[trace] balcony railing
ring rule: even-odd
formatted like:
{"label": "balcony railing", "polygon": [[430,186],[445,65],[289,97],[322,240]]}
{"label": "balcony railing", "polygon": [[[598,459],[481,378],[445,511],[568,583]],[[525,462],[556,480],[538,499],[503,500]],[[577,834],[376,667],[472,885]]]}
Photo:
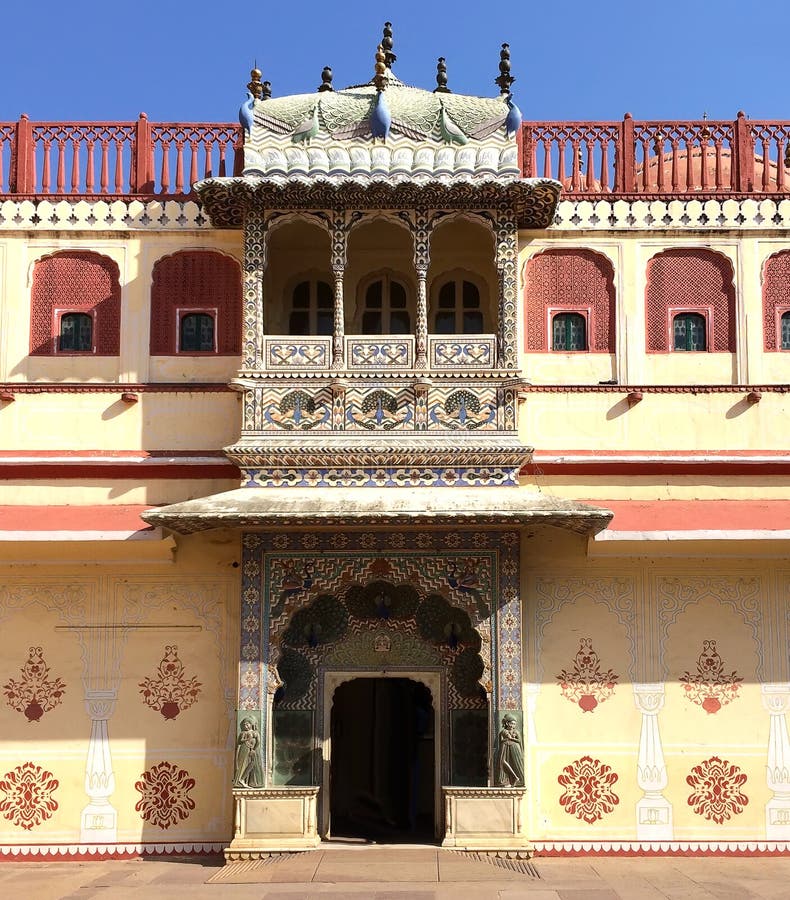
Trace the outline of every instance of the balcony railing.
{"label": "balcony railing", "polygon": [[[412,370],[415,364],[415,339],[413,335],[394,336],[346,336],[344,340],[344,366],[348,371]],[[496,336],[483,334],[479,335],[428,335],[430,369],[435,370],[468,370],[491,369],[496,367]],[[332,337],[274,336],[264,338],[264,367],[271,370],[328,370],[332,360]]]}
{"label": "balcony railing", "polygon": [[[524,177],[551,177],[563,183],[565,195],[573,198],[590,197],[767,195],[790,194],[790,121],[751,121],[740,112],[734,121],[636,121],[629,114],[620,122],[526,122],[520,135],[522,167]],[[152,123],[142,113],[135,122],[32,122],[25,115],[17,122],[0,123],[0,196],[183,198],[190,196],[192,183],[204,177],[239,174],[243,164],[241,127],[232,123]]]}

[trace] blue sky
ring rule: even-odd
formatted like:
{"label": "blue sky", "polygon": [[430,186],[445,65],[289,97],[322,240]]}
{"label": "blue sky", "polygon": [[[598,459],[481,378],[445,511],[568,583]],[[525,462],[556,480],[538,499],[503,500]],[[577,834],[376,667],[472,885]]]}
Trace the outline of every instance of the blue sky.
{"label": "blue sky", "polygon": [[277,95],[315,90],[324,64],[333,65],[336,88],[371,78],[374,52],[386,18],[394,22],[396,73],[403,81],[432,89],[437,55],[447,57],[450,87],[458,93],[494,94],[500,43],[511,43],[516,98],[526,119],[619,119],[628,110],[638,119],[700,117],[705,110],[710,118],[732,119],[740,108],[753,118],[790,119],[790,1],[768,0],[752,5],[745,0],[641,2],[619,0],[531,4],[480,2],[372,2],[234,3],[164,0],[29,2],[4,4],[0,29],[0,120],[9,121],[26,111],[33,120],[129,120],[143,110],[155,121],[234,121],[255,57]]}

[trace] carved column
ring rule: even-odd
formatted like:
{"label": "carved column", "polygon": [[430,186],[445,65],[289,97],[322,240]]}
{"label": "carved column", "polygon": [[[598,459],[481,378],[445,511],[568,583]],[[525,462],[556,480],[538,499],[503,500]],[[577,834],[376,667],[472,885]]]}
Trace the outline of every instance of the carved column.
{"label": "carved column", "polygon": [[246,212],[244,226],[244,333],[242,369],[262,368],[264,363],[264,277],[266,262],[266,236],[267,224],[263,210],[250,208]]}
{"label": "carved column", "polygon": [[332,218],[331,229],[331,261],[334,283],[333,360],[333,368],[342,369],[345,365],[345,346],[344,323],[345,319],[344,300],[344,277],[347,260],[347,238],[348,232],[345,218],[341,213]]}
{"label": "carved column", "polygon": [[668,783],[667,771],[661,743],[658,722],[658,715],[664,704],[664,683],[634,683],[633,688],[636,707],[641,712],[642,720],[637,768],[637,782],[644,795],[637,803],[637,839],[648,841],[672,840],[673,836],[672,806],[662,794]]}
{"label": "carved column", "polygon": [[766,837],[770,840],[790,841],[790,735],[786,718],[786,714],[790,708],[790,683],[770,683],[761,685],[763,703],[770,716],[770,723],[767,764],[767,784],[773,795],[766,805]]}
{"label": "carved column", "polygon": [[430,240],[432,228],[432,223],[427,212],[418,210],[415,214],[413,222],[414,248],[414,258],[417,283],[415,336],[415,368],[424,369],[428,367],[427,350],[428,320],[427,279],[428,270],[430,263]]}
{"label": "carved column", "polygon": [[117,841],[117,812],[108,800],[114,792],[115,785],[108,733],[108,721],[113,712],[116,699],[116,690],[88,690],[85,697],[86,709],[91,721],[91,728],[85,774],[85,791],[90,801],[81,813],[80,843],[111,843]]}
{"label": "carved column", "polygon": [[498,321],[497,335],[498,341],[498,364],[501,369],[518,369],[517,338],[518,260],[518,234],[516,221],[507,211],[499,215],[496,231],[496,263],[499,286]]}

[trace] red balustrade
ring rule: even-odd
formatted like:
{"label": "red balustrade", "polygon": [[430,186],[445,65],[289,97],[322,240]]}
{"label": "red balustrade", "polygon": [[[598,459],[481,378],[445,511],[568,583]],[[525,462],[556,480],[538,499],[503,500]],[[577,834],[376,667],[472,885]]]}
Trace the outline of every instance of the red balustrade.
{"label": "red balustrade", "polygon": [[203,177],[239,174],[242,163],[240,127],[232,124],[198,123],[150,123],[144,113],[136,122],[94,123],[31,122],[24,114],[17,123],[0,123],[0,193],[35,196],[154,196],[180,198],[190,195],[193,183]]}
{"label": "red balustrade", "polygon": [[[522,128],[520,155],[524,177],[551,177],[563,183],[564,195],[573,198],[596,196],[707,196],[790,193],[790,121],[750,121],[741,112],[735,121],[635,121],[628,113],[621,122],[526,122]],[[0,195],[24,195],[35,197],[113,196],[183,198],[191,195],[193,183],[203,178],[239,174],[242,166],[242,139],[239,125],[224,123],[151,123],[143,113],[135,122],[107,123],[31,122],[25,114],[16,123],[0,123]]]}
{"label": "red balustrade", "polygon": [[782,193],[790,191],[790,122],[754,122],[739,113],[736,121],[637,121],[627,114],[622,122],[526,122],[522,134],[522,157],[524,177],[550,177],[562,182],[565,196],[576,198],[592,195],[649,196],[719,196],[723,194]]}

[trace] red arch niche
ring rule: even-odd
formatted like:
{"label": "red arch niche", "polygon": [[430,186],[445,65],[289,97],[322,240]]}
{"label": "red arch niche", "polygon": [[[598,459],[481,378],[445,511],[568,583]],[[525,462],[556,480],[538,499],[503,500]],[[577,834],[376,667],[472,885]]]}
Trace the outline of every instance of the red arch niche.
{"label": "red arch niche", "polygon": [[35,356],[47,356],[55,354],[59,327],[58,316],[66,312],[90,312],[94,317],[93,340],[93,354],[100,356],[118,356],[120,346],[120,318],[121,296],[118,265],[110,258],[91,251],[62,251],[40,259],[34,265],[32,281],[30,355]]}
{"label": "red arch niche", "polygon": [[762,290],[764,330],[764,350],[769,351],[776,351],[780,349],[780,335],[777,330],[779,314],[790,310],[790,251],[786,250],[773,254],[766,260],[763,271]]}
{"label": "red arch niche", "polygon": [[242,291],[240,266],[236,260],[216,251],[196,250],[178,252],[158,260],[154,265],[151,299],[150,355],[175,355],[178,351],[178,328],[179,310],[216,312],[215,330],[217,355],[238,355],[241,351],[241,319]]}
{"label": "red arch niche", "polygon": [[587,249],[549,249],[534,256],[527,262],[525,283],[526,325],[526,352],[545,352],[549,346],[549,310],[563,311],[587,310],[589,319],[587,329],[590,350],[594,352],[615,353],[615,295],[613,266],[605,256]]}
{"label": "red arch niche", "polygon": [[724,255],[705,249],[694,248],[664,250],[651,258],[647,265],[646,306],[646,349],[648,353],[667,352],[670,347],[670,311],[702,311],[712,313],[712,325],[707,336],[709,350],[717,352],[736,352],[735,295],[732,264]]}

